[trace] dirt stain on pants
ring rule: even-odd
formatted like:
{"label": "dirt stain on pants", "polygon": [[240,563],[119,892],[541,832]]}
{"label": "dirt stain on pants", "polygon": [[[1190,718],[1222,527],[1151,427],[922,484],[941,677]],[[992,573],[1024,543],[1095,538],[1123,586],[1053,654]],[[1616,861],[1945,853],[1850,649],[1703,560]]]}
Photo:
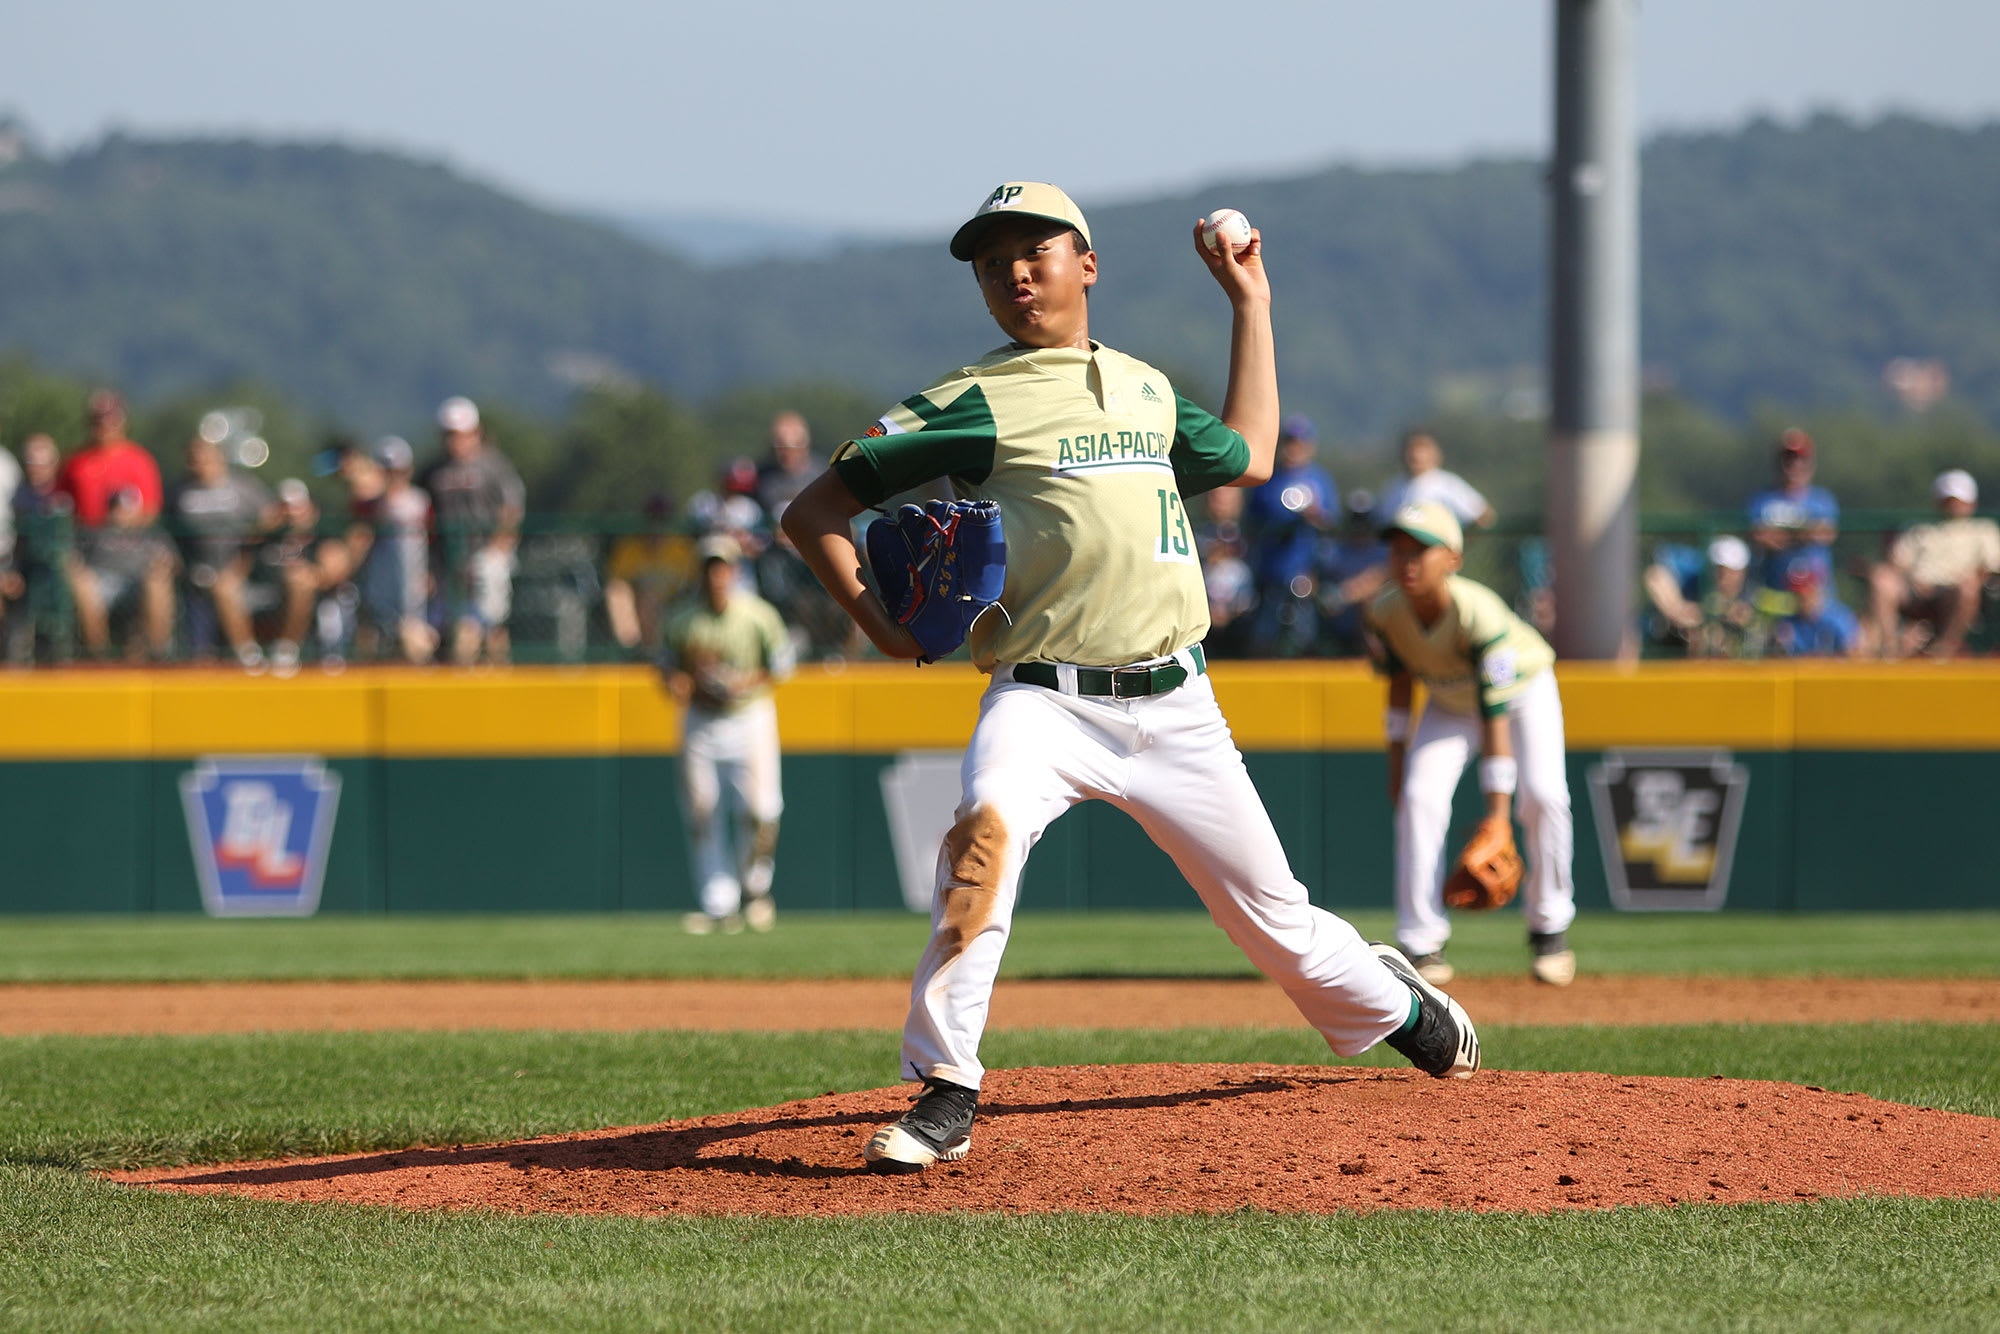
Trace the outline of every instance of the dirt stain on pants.
{"label": "dirt stain on pants", "polygon": [[977,806],[957,821],[947,834],[943,848],[947,872],[939,891],[942,906],[934,943],[940,961],[956,959],[968,943],[990,924],[997,910],[1008,849],[1008,830],[996,811],[989,806]]}

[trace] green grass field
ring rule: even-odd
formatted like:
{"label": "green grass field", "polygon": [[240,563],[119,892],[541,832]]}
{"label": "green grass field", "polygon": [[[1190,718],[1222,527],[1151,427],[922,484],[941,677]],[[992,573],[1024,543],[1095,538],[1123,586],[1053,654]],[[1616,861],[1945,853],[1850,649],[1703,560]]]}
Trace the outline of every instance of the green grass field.
{"label": "green grass field", "polygon": [[[0,1039],[0,1329],[1107,1329],[1994,1328],[2000,1321],[2000,1201],[1869,1200],[1531,1216],[1404,1212],[1314,1218],[1245,1211],[1215,1218],[949,1216],[848,1221],[639,1219],[414,1213],[155,1195],[91,1179],[81,1169],[474,1141],[728,1111],[893,1080],[894,1034],[484,1033]],[[661,918],[265,922],[11,921],[0,945],[0,978],[49,979],[396,976],[895,975],[915,956],[922,925],[903,919],[789,918],[773,937],[690,940]],[[1502,1067],[1782,1079],[2000,1118],[2000,1025],[1857,1024],[1835,1027],[1496,1028],[1481,1031],[1490,1064]],[[1616,971],[1961,976],[2000,974],[2000,915],[1590,919],[1576,933],[1587,966]],[[1197,918],[1024,918],[1010,958],[1015,975],[1235,974],[1243,969],[1220,934]],[[984,1052],[994,1066],[1181,1060],[1319,1062],[1329,1057],[1307,1030],[996,1032]],[[1469,923],[1452,952],[1471,971],[1519,969],[1518,918]]]}
{"label": "green grass field", "polygon": [[[341,978],[906,977],[928,936],[924,918],[903,914],[792,914],[769,936],[688,937],[673,915],[349,917],[215,921],[199,917],[10,917],[0,932],[0,982],[335,979]],[[1756,975],[1989,976],[2000,974],[2000,913],[1808,915],[1590,915],[1571,933],[1588,971]],[[1016,977],[1252,976],[1254,971],[1206,916],[1196,913],[1025,914],[1017,919],[1003,974]],[[1467,973],[1519,971],[1523,966],[1523,929],[1517,912],[1461,917],[1449,953]],[[1389,939],[1393,919],[1374,911],[1349,918],[1370,939]]]}

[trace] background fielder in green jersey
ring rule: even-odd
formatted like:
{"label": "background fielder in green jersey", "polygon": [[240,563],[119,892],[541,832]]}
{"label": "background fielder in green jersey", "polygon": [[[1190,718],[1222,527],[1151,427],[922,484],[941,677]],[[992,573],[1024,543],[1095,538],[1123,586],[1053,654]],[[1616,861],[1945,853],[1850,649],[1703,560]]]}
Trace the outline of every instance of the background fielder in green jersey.
{"label": "background fielder in green jersey", "polygon": [[684,708],[680,771],[683,803],[695,889],[702,908],[683,919],[689,932],[768,930],[776,923],[772,886],[782,795],[778,723],[771,687],[791,674],[795,660],[790,638],[776,609],[739,585],[741,549],[729,536],[712,536],[701,543],[701,584],[669,617],[664,629],[666,685]]}
{"label": "background fielder in green jersey", "polygon": [[[1528,870],[1522,899],[1534,977],[1552,985],[1569,985],[1577,964],[1566,934],[1575,916],[1572,875],[1573,835],[1562,710],[1550,646],[1491,590],[1459,575],[1464,539],[1457,517],[1441,503],[1421,502],[1398,509],[1383,532],[1390,541],[1391,581],[1365,612],[1390,681],[1386,733],[1390,800],[1396,817],[1397,939],[1423,979],[1442,987],[1456,972],[1443,953],[1451,928],[1442,897],[1452,799],[1467,765],[1478,755],[1488,818],[1505,825],[1517,809],[1527,834]],[[1416,679],[1424,682],[1429,699],[1413,728],[1410,713]]]}
{"label": "background fielder in green jersey", "polygon": [[869,1140],[863,1155],[876,1171],[914,1171],[968,1154],[983,1067],[977,1053],[1027,854],[1049,823],[1080,800],[1103,800],[1129,813],[1172,858],[1228,936],[1287,993],[1335,1051],[1352,1055],[1386,1039],[1432,1075],[1466,1076],[1478,1068],[1477,1038],[1460,1008],[1420,980],[1388,945],[1371,949],[1345,921],[1314,907],[1291,867],[1217,705],[1198,643],[1209,625],[1183,494],[1265,481],[1272,471],[1280,412],[1261,236],[1239,253],[1194,247],[1229,299],[1234,316],[1228,389],[1220,419],[1178,398],[1161,372],[1090,340],[1087,295],[1099,272],[1083,214],[1053,185],[1005,183],[956,234],[951,253],[971,262],[983,300],[1010,343],[890,410],[865,440],[848,443],[784,514],[784,527],[820,578],[886,654],[915,659],[922,649],[864,586],[849,524],[863,507],[943,475],[960,495],[998,501],[1007,540],[1008,576],[999,607],[974,625],[973,657],[992,676],[961,770],[963,796],[939,857],[930,942],[917,968],[902,1049],[904,1073],[925,1083],[913,1110]]}

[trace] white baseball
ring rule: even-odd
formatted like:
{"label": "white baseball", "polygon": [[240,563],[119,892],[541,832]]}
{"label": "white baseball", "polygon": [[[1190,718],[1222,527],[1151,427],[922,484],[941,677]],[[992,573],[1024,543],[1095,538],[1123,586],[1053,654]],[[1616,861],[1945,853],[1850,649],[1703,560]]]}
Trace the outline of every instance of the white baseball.
{"label": "white baseball", "polygon": [[1251,226],[1246,216],[1238,210],[1227,208],[1214,210],[1202,229],[1202,237],[1208,248],[1214,253],[1221,254],[1219,239],[1227,239],[1233,251],[1240,251],[1249,244],[1252,235]]}

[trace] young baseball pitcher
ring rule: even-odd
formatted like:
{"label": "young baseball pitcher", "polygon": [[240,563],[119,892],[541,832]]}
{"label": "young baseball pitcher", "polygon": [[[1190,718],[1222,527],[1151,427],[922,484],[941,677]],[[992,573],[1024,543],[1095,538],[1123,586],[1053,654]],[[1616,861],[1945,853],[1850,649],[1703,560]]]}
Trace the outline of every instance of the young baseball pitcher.
{"label": "young baseball pitcher", "polygon": [[[1262,239],[1253,233],[1242,249],[1195,247],[1234,308],[1229,380],[1221,419],[1179,397],[1161,371],[1090,340],[1087,296],[1099,273],[1086,219],[1065,193],[1050,184],[1010,181],[997,189],[950,241],[953,257],[969,262],[987,309],[1009,342],[894,407],[788,507],[783,525],[822,581],[885,655],[926,661],[951,647],[911,630],[944,597],[940,584],[913,601],[902,588],[895,612],[865,584],[849,524],[866,507],[940,476],[980,506],[969,522],[997,507],[1007,555],[999,605],[970,624],[971,657],[991,678],[962,767],[962,800],[940,853],[931,940],[917,967],[902,1052],[904,1076],[924,1084],[911,1112],[870,1139],[863,1155],[876,1170],[906,1172],[966,1156],[982,1075],[978,1049],[1027,854],[1048,824],[1080,800],[1105,800],[1132,815],[1176,863],[1221,927],[1290,997],[1337,1054],[1353,1055],[1384,1040],[1436,1077],[1468,1077],[1479,1065],[1477,1037],[1462,1008],[1423,981],[1392,946],[1369,946],[1346,921],[1309,905],[1214,700],[1201,647],[1209,616],[1185,498],[1224,485],[1256,485],[1271,474],[1280,414]],[[957,517],[934,506],[936,523],[905,510],[904,535],[928,526],[937,541],[908,548],[907,574],[958,569]],[[899,575],[874,565],[885,589]]]}
{"label": "young baseball pitcher", "polygon": [[[1397,940],[1422,977],[1440,987],[1452,981],[1453,969],[1442,953],[1451,931],[1445,906],[1492,907],[1507,901],[1520,879],[1520,860],[1513,850],[1511,816],[1516,793],[1532,862],[1523,897],[1535,978],[1560,987],[1573,980],[1576,963],[1565,934],[1573,919],[1572,818],[1566,775],[1563,723],[1550,646],[1490,589],[1460,575],[1463,536],[1456,516],[1434,501],[1397,510],[1383,530],[1390,543],[1390,583],[1369,606],[1367,620],[1381,647],[1390,684],[1386,726],[1390,798],[1395,811]],[[1455,790],[1475,754],[1487,810],[1448,886],[1443,856]],[[1486,884],[1485,864],[1495,855],[1512,860],[1499,885]],[[1415,679],[1422,679],[1429,698],[1418,722],[1410,726]]]}

